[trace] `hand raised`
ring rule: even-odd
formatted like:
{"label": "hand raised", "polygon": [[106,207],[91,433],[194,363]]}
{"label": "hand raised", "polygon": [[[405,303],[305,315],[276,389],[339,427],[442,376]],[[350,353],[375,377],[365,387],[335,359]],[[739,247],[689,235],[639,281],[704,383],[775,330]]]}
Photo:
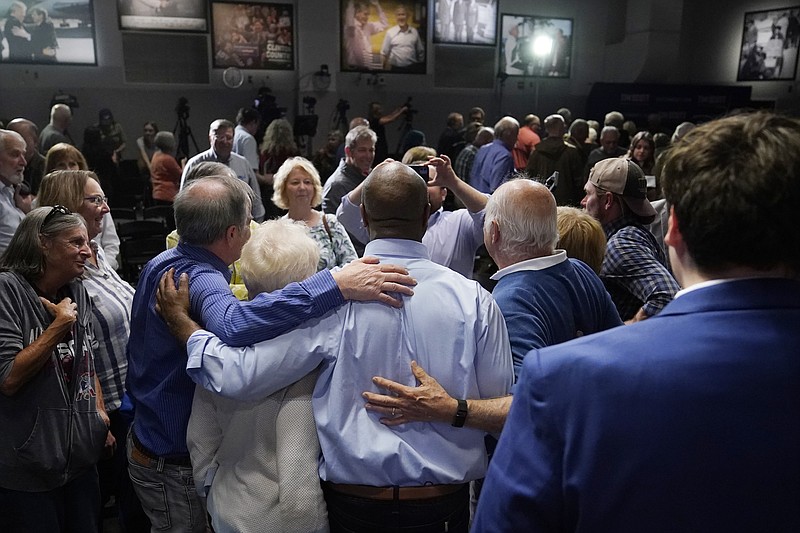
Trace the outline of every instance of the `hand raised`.
{"label": "hand raised", "polygon": [[57,304],[52,303],[51,301],[43,297],[38,297],[46,309],[54,319],[54,323],[63,326],[70,326],[76,322],[78,317],[77,304],[68,297],[64,298]]}

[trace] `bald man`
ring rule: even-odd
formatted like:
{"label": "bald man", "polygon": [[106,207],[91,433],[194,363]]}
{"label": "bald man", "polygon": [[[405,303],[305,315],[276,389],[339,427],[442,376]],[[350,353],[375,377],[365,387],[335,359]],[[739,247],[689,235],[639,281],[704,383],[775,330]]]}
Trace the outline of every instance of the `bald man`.
{"label": "bald man", "polygon": [[[188,342],[190,375],[200,386],[232,398],[254,401],[292,383],[319,366],[320,372],[312,402],[322,453],[319,469],[333,531],[380,531],[402,525],[415,527],[414,531],[467,531],[469,518],[469,481],[483,477],[487,462],[483,430],[461,429],[467,416],[465,401],[451,417],[452,426],[415,425],[398,432],[381,425],[378,416],[362,409],[361,392],[365,389],[377,390],[372,384],[373,375],[385,375],[411,384],[413,377],[405,370],[412,360],[418,360],[442,378],[442,385],[459,398],[490,398],[507,395],[513,381],[511,355],[504,320],[492,297],[479,284],[429,260],[427,248],[421,242],[430,212],[427,183],[407,165],[391,162],[377,166],[364,183],[361,211],[371,237],[365,254],[405,267],[417,281],[413,297],[404,297],[404,307],[397,309],[381,304],[347,304],[322,318],[274,339],[245,348],[232,348],[191,322],[181,305],[160,305],[180,342]],[[237,379],[230,379],[234,368],[240,369]],[[352,523],[355,515],[360,525]]]}
{"label": "bald man", "polygon": [[[585,335],[622,325],[615,307],[597,274],[583,262],[567,258],[565,251],[554,249],[558,239],[556,202],[549,190],[541,184],[523,178],[502,184],[488,200],[484,223],[484,244],[500,270],[490,278],[498,282],[492,293],[506,320],[514,361],[515,376],[517,376],[526,355],[533,349],[554,345]],[[389,397],[366,392],[368,410],[390,415],[399,409],[404,416],[383,419],[384,424],[395,425],[415,420],[431,420],[448,421],[456,411],[457,403],[447,386],[442,387],[419,366],[413,366],[413,372],[422,384],[418,387],[408,387],[380,378],[375,383],[395,394]],[[466,425],[494,432],[501,431],[511,403],[511,396],[486,400],[469,400]],[[432,371],[431,375],[442,376]]]}
{"label": "bald man", "polygon": [[6,249],[18,226],[25,216],[22,200],[19,195],[19,186],[22,182],[26,163],[25,155],[26,149],[26,142],[20,134],[14,131],[0,129],[0,254]]}
{"label": "bald man", "polygon": [[56,144],[63,142],[74,146],[75,144],[67,129],[72,121],[72,115],[71,108],[64,104],[54,104],[51,109],[49,124],[42,130],[39,142],[40,144],[39,149],[41,154],[45,155],[49,149]]}

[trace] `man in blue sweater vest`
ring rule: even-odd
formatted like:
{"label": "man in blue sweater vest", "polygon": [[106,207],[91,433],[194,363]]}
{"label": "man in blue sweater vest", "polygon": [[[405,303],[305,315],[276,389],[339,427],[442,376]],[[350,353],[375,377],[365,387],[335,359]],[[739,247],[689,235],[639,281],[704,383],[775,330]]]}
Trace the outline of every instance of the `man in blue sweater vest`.
{"label": "man in blue sweater vest", "polygon": [[[491,278],[499,281],[492,293],[506,320],[513,357],[516,378],[524,358],[532,350],[561,343],[582,336],[605,330],[622,324],[613,302],[598,276],[584,262],[567,258],[565,250],[555,250],[558,235],[556,225],[556,202],[551,192],[543,184],[519,178],[501,185],[490,198],[486,206],[484,226],[484,244],[500,270]],[[386,396],[365,392],[366,409],[390,415],[382,420],[386,425],[396,425],[415,420],[450,422],[459,410],[459,401],[449,396],[445,390],[419,366],[413,364],[411,368],[422,385],[418,387],[407,387],[382,378],[375,378],[375,382],[397,396]],[[466,425],[493,432],[501,430],[511,403],[511,396],[482,400],[468,400]]]}

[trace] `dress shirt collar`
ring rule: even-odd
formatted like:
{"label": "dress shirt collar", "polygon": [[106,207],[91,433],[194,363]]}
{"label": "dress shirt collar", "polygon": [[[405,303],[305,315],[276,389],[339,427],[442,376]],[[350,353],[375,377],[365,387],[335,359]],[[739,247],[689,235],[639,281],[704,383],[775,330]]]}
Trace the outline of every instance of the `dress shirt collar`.
{"label": "dress shirt collar", "polygon": [[177,251],[182,255],[201,263],[207,263],[224,275],[227,282],[230,283],[231,275],[230,270],[223,260],[207,249],[199,246],[192,245],[181,240],[177,246]]}
{"label": "dress shirt collar", "polygon": [[512,273],[522,271],[526,271],[543,270],[559,264],[567,260],[566,250],[556,250],[554,254],[542,257],[524,260],[504,268],[492,275],[490,279],[495,280],[499,280],[505,276]]}
{"label": "dress shirt collar", "polygon": [[443,211],[443,207],[440,207],[438,210],[430,215],[427,226],[429,228],[433,226],[436,222],[442,215]]}
{"label": "dress shirt collar", "polygon": [[386,238],[371,240],[366,246],[364,256],[374,255],[378,256],[402,258],[420,258],[430,260],[428,251],[424,244],[418,241],[407,239]]}

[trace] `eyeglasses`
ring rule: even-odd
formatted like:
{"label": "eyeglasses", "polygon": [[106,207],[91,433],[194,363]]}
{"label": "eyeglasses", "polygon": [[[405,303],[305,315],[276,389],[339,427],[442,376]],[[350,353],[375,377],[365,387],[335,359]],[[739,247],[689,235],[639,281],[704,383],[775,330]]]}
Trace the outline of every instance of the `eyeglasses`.
{"label": "eyeglasses", "polygon": [[67,215],[72,214],[69,209],[62,205],[54,205],[51,210],[45,217],[41,226],[41,231],[47,226],[50,221],[54,219],[60,215]]}
{"label": "eyeglasses", "polygon": [[91,196],[85,197],[84,198],[85,201],[89,201],[95,205],[99,207],[100,206],[104,203],[108,203],[108,198],[107,196],[99,195],[95,195]]}

